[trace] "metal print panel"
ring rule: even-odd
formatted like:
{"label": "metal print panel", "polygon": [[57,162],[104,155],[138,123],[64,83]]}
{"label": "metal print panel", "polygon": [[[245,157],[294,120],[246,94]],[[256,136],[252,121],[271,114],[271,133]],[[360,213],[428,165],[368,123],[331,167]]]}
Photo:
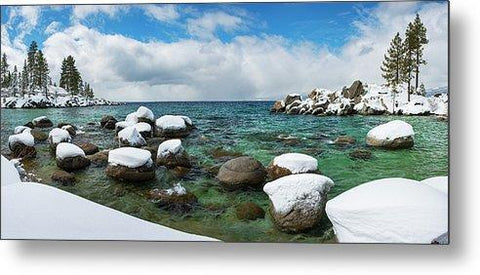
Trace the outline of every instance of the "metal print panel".
{"label": "metal print panel", "polygon": [[1,239],[197,241],[260,242],[448,244],[449,105],[448,66],[449,3],[445,1],[329,2],[76,5],[1,6]]}

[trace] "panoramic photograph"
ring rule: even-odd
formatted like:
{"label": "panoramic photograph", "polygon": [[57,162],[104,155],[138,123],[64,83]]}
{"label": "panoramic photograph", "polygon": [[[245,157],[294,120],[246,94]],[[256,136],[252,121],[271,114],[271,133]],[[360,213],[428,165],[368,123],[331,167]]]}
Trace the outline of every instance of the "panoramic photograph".
{"label": "panoramic photograph", "polygon": [[176,241],[342,244],[346,243],[449,244],[449,1],[364,2],[229,3],[1,6],[1,239]]}

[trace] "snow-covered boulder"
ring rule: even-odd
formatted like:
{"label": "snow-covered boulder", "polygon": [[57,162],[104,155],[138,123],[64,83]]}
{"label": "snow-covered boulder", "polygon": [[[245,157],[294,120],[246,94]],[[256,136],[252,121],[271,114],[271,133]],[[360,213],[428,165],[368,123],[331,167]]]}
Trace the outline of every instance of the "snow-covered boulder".
{"label": "snow-covered boulder", "polygon": [[180,139],[172,139],[163,142],[159,146],[157,152],[157,156],[156,161],[157,165],[172,168],[180,166],[181,167],[187,167],[187,168],[191,167],[188,154],[183,147]]}
{"label": "snow-covered boulder", "polygon": [[192,122],[189,117],[184,116],[168,115],[164,115],[156,120],[155,125],[155,135],[160,137],[175,138],[179,138],[188,136],[192,130],[193,126]]}
{"label": "snow-covered boulder", "polygon": [[283,101],[286,107],[287,106],[291,105],[293,102],[297,101],[301,102],[302,100],[301,95],[297,93],[290,93],[292,94],[288,94]]}
{"label": "snow-covered boulder", "polygon": [[152,127],[149,123],[143,122],[138,122],[137,124],[133,125],[140,134],[140,135],[146,139],[151,137],[152,135]]}
{"label": "snow-covered boulder", "polygon": [[135,124],[134,122],[120,121],[121,122],[116,122],[115,125],[115,132],[118,136],[118,132],[119,132],[124,129],[130,126],[136,125]]}
{"label": "snow-covered boulder", "polygon": [[448,176],[440,176],[436,177],[429,178],[425,179],[420,182],[429,186],[446,194],[448,194]]}
{"label": "snow-covered boulder", "polygon": [[51,130],[48,137],[48,141],[52,149],[55,149],[57,145],[58,144],[62,142],[68,142],[68,143],[72,142],[72,139],[68,131],[63,129],[57,128],[55,128]]}
{"label": "snow-covered boulder", "polygon": [[62,127],[58,127],[60,128],[67,131],[70,135],[71,137],[75,137],[76,135],[76,128],[72,125],[63,125]]}
{"label": "snow-covered boulder", "polygon": [[409,148],[414,145],[414,133],[413,129],[411,125],[403,121],[399,120],[395,120],[378,126],[372,129],[367,133],[366,140],[367,145],[378,147],[381,147],[389,149],[396,149]]}
{"label": "snow-covered boulder", "polygon": [[32,129],[30,127],[24,126],[18,126],[14,128],[14,134],[19,134],[28,129],[29,130],[31,131]]}
{"label": "snow-covered boulder", "polygon": [[155,123],[153,122],[155,121],[153,112],[148,108],[143,106],[140,106],[137,110],[136,112],[137,122],[143,122],[151,124]]}
{"label": "snow-covered boulder", "polygon": [[284,112],[285,110],[285,106],[286,108],[284,101],[282,100],[276,100],[270,111],[273,112],[277,113],[280,112]]}
{"label": "snow-covered boulder", "polygon": [[267,174],[265,167],[257,160],[251,157],[246,156],[242,156],[228,161],[221,166],[218,172],[217,177],[219,181],[226,189],[230,189],[232,190],[236,189],[253,188],[261,187],[265,181]]}
{"label": "snow-covered boulder", "polygon": [[43,128],[48,128],[53,126],[53,125],[52,121],[45,116],[41,116],[32,120],[34,127]]}
{"label": "snow-covered boulder", "polygon": [[264,192],[269,196],[271,203],[270,212],[274,222],[280,230],[291,232],[301,232],[312,228],[317,225],[322,217],[327,199],[327,194],[334,183],[330,178],[321,175],[313,174],[297,174],[283,177],[268,183],[263,188]]}
{"label": "snow-covered boulder", "polygon": [[134,182],[138,182],[147,181],[155,178],[155,168],[151,157],[151,153],[147,150],[130,147],[124,147],[109,151],[108,156],[108,165],[105,171],[108,176],[121,181]]}
{"label": "snow-covered boulder", "polygon": [[144,146],[147,144],[145,140],[135,127],[136,126],[129,126],[120,131],[118,134],[119,145],[122,146],[126,146],[139,147]]}
{"label": "snow-covered boulder", "polygon": [[71,143],[63,142],[56,145],[56,163],[58,167],[66,171],[72,171],[84,168],[90,165],[90,160],[86,156],[84,152],[81,148]]}
{"label": "snow-covered boulder", "polygon": [[138,119],[137,112],[133,112],[133,113],[128,114],[125,119],[125,121],[130,123],[134,124],[138,123]]}
{"label": "snow-covered boulder", "polygon": [[287,153],[276,157],[273,160],[267,168],[268,177],[273,180],[278,178],[292,174],[308,173],[317,172],[318,160],[306,154],[296,153]]}
{"label": "snow-covered boulder", "polygon": [[448,230],[448,197],[443,193],[417,181],[400,178],[387,178],[362,184],[343,193],[328,202],[326,208],[327,215],[332,223],[338,241],[348,243],[415,243],[430,244],[432,240]]}
{"label": "snow-covered boulder", "polygon": [[190,211],[193,207],[197,205],[198,203],[197,197],[192,193],[187,191],[179,182],[172,187],[167,189],[154,189],[149,192],[149,198],[156,204],[160,207],[164,208],[178,212],[183,213]]}
{"label": "snow-covered boulder", "polygon": [[13,158],[32,158],[36,157],[36,150],[34,146],[34,138],[32,134],[30,129],[25,129],[24,131],[18,134],[13,135],[9,136],[8,141],[9,148],[12,153],[11,154]]}

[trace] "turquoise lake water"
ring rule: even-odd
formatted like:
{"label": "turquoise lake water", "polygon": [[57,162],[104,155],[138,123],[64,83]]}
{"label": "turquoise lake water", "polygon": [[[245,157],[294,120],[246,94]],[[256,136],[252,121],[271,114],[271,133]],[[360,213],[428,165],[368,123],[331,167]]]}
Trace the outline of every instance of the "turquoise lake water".
{"label": "turquoise lake water", "polygon": [[[364,182],[387,177],[402,177],[419,180],[448,174],[448,123],[431,117],[366,116],[328,117],[276,114],[268,113],[273,102],[164,102],[160,103],[130,103],[126,105],[61,109],[1,110],[1,146],[2,154],[8,153],[7,141],[15,126],[22,125],[36,117],[46,115],[56,124],[60,122],[68,122],[82,128],[85,133],[77,135],[73,142],[91,142],[103,149],[117,148],[113,131],[102,129],[98,126],[87,125],[88,122],[99,122],[103,115],[114,115],[119,121],[142,105],[152,109],[156,118],[166,114],[180,114],[190,116],[197,128],[192,134],[183,140],[183,145],[195,164],[187,175],[180,177],[163,168],[157,168],[156,180],[142,184],[131,184],[117,182],[106,177],[102,168],[92,166],[85,170],[76,172],[77,183],[73,186],[63,186],[51,181],[50,176],[57,169],[46,142],[37,144],[37,159],[25,164],[26,168],[36,174],[44,184],[48,184],[140,218],[189,232],[209,236],[226,241],[238,242],[243,241],[282,242],[294,241],[303,242],[333,242],[331,225],[326,216],[317,228],[303,234],[288,234],[276,230],[267,213],[266,218],[253,221],[239,221],[235,214],[235,206],[243,202],[255,202],[268,213],[268,196],[261,191],[226,191],[219,186],[211,172],[213,166],[223,163],[225,159],[214,157],[215,153],[251,155],[267,166],[274,157],[283,153],[293,152],[306,153],[318,159],[320,172],[334,180],[335,184],[329,194],[329,199]],[[378,125],[396,119],[401,119],[411,124],[415,132],[415,144],[412,149],[391,151],[366,147],[365,136],[370,129]],[[186,188],[198,197],[200,205],[185,215],[158,208],[145,196],[151,189],[170,187],[180,181]],[[369,160],[352,160],[348,154],[358,148],[366,148],[372,152],[373,158]],[[355,145],[344,147],[331,144],[339,135],[353,136],[358,141]]]}

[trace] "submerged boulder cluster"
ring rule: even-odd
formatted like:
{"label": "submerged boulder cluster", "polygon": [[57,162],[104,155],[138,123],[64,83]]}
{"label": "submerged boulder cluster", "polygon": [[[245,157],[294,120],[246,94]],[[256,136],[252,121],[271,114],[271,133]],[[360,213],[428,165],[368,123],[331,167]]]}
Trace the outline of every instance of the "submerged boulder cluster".
{"label": "submerged boulder cluster", "polygon": [[360,80],[355,80],[350,87],[335,91],[315,88],[309,93],[307,98],[303,100],[301,94],[289,94],[282,100],[275,101],[270,111],[275,113],[298,114],[323,116],[336,115],[340,116],[345,115],[359,114],[364,115],[381,115],[386,114],[409,115],[429,115],[448,116],[448,94],[436,94],[430,97],[417,94],[411,94],[409,100],[406,86],[400,85],[397,92],[393,93],[388,87],[371,84],[363,84]]}

